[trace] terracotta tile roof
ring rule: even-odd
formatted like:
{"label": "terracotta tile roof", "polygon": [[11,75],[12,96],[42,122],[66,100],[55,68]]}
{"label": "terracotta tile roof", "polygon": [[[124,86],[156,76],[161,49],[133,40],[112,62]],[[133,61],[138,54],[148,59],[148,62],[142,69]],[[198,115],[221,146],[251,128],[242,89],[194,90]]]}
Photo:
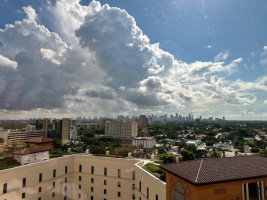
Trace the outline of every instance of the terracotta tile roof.
{"label": "terracotta tile roof", "polygon": [[259,156],[240,156],[236,157],[210,158],[206,158],[189,161],[180,162],[176,163],[166,164],[161,165],[160,167],[176,176],[181,178],[195,185],[200,185],[217,183],[248,179],[264,177],[267,177],[267,158]]}
{"label": "terracotta tile roof", "polygon": [[22,149],[12,152],[12,154],[17,155],[25,155],[35,153],[47,151],[51,150],[51,148],[41,147],[36,147],[32,148],[26,148]]}
{"label": "terracotta tile roof", "polygon": [[35,138],[30,138],[25,140],[24,142],[27,143],[46,143],[54,141],[53,140],[49,138],[43,137],[33,137]]}

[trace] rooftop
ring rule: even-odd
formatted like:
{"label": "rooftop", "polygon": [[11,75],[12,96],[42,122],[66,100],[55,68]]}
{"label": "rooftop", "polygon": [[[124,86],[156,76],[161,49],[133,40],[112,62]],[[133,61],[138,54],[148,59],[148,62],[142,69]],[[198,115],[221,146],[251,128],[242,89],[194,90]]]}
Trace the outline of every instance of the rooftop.
{"label": "rooftop", "polygon": [[30,138],[25,140],[24,142],[27,143],[46,143],[54,141],[53,140],[49,138],[43,137],[33,137],[35,138]]}
{"label": "rooftop", "polygon": [[259,156],[239,156],[237,157],[209,158],[206,158],[189,161],[180,162],[176,163],[166,164],[160,165],[163,169],[178,177],[195,185],[202,185],[233,181],[263,177],[267,177],[267,158]]}
{"label": "rooftop", "polygon": [[25,155],[35,153],[47,151],[51,150],[49,149],[51,148],[41,147],[35,147],[33,148],[26,148],[22,149],[12,152],[12,154],[17,155]]}

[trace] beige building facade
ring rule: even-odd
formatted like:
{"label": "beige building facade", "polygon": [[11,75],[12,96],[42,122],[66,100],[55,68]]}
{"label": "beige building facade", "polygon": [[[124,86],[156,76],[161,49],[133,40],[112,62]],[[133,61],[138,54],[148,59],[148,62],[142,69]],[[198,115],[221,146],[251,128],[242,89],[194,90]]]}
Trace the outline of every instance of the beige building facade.
{"label": "beige building facade", "polygon": [[122,138],[135,137],[137,136],[138,129],[137,125],[138,126],[137,122],[133,121],[134,122],[118,121],[106,121],[105,126],[105,136],[110,137],[118,137]]}
{"label": "beige building facade", "polygon": [[5,170],[0,171],[0,200],[12,200],[16,199],[39,200],[66,200],[64,199],[72,200],[76,199],[103,200],[166,200],[166,184],[143,169],[144,161],[129,159],[122,159],[102,157],[96,157],[89,155],[76,154],[76,155],[67,156]]}
{"label": "beige building facade", "polygon": [[19,141],[23,141],[29,138],[37,137],[41,137],[45,136],[45,134],[44,130],[26,131],[8,130],[2,130],[0,133],[0,137],[1,137],[5,140],[4,144],[9,144],[11,142]]}

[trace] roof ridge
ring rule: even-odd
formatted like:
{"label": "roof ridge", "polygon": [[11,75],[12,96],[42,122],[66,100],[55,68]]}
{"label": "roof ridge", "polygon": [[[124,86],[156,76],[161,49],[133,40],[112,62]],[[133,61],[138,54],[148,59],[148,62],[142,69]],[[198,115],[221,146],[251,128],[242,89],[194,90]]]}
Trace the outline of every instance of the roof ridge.
{"label": "roof ridge", "polygon": [[198,171],[195,181],[196,183],[198,180],[199,175],[202,165],[204,159],[202,158]]}

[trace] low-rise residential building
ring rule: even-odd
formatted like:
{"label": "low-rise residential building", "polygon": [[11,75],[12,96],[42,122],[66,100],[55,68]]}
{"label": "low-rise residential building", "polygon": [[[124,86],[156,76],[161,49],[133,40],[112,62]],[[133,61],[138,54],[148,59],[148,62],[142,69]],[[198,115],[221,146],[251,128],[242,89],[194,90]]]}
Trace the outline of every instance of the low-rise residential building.
{"label": "low-rise residential building", "polygon": [[24,143],[29,144],[33,144],[40,147],[44,147],[52,149],[53,148],[52,143],[53,140],[49,138],[43,137],[33,137],[35,138],[30,138],[25,140]]}
{"label": "low-rise residential building", "polygon": [[20,163],[22,165],[38,162],[46,160],[50,159],[49,158],[49,152],[50,148],[42,147],[34,147],[32,148],[25,148],[12,152],[13,156],[14,154],[14,159]]}
{"label": "low-rise residential building", "polygon": [[135,147],[149,148],[153,148],[156,144],[156,139],[153,137],[137,137],[133,139],[132,145],[137,146]]}
{"label": "low-rise residential building", "polygon": [[224,151],[231,151],[233,147],[233,145],[231,143],[227,142],[221,143],[223,142],[219,142],[215,144],[214,143],[213,148],[220,149]]}
{"label": "low-rise residential building", "polygon": [[244,154],[245,153],[251,153],[251,147],[250,149],[249,145],[243,145]]}
{"label": "low-rise residential building", "polygon": [[185,200],[183,199],[198,200],[265,200],[267,196],[267,192],[266,188],[267,184],[267,158],[258,156],[236,156],[238,157],[222,158],[206,158],[176,163],[161,165],[166,174],[166,200]]}
{"label": "low-rise residential building", "polygon": [[186,144],[189,145],[195,145],[193,146],[198,147],[201,143],[201,141],[199,140],[190,140],[186,141]]}

